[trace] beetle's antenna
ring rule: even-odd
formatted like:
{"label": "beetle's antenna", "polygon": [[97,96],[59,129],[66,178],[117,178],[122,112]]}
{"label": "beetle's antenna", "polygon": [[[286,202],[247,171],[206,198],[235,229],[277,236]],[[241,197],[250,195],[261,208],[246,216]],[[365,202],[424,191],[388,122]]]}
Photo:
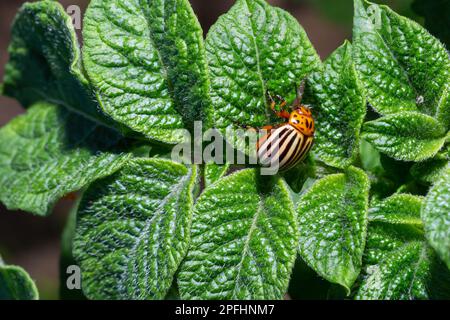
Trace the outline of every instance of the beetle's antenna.
{"label": "beetle's antenna", "polygon": [[297,100],[299,105],[300,105],[302,100],[305,88],[306,82],[306,81],[307,80],[303,79],[300,84],[300,86],[296,88]]}
{"label": "beetle's antenna", "polygon": [[296,97],[291,106],[291,110],[295,110],[299,103],[298,104],[299,99],[298,92],[297,90],[298,86],[296,82],[294,84],[294,88],[296,95]]}
{"label": "beetle's antenna", "polygon": [[275,102],[273,97],[272,96],[271,92],[267,89],[266,92],[266,97],[269,101],[270,102],[272,103]]}
{"label": "beetle's antenna", "polygon": [[297,85],[297,83],[293,84],[295,85],[296,98],[294,102],[292,107],[295,108],[300,106],[301,104],[304,91],[305,85],[305,79],[301,81],[300,85]]}

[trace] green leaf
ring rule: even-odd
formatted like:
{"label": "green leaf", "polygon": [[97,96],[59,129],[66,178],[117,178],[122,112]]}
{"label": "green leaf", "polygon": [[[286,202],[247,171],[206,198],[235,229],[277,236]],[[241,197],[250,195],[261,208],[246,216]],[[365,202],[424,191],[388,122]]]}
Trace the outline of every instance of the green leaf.
{"label": "green leaf", "polygon": [[16,17],[12,28],[10,45],[8,50],[9,60],[5,67],[4,86],[3,93],[17,99],[26,107],[43,100],[66,107],[73,112],[82,113],[84,116],[111,126],[111,122],[99,112],[95,97],[80,70],[80,54],[76,37],[71,19],[66,13],[63,7],[57,1],[40,1],[31,3],[25,3]]}
{"label": "green leaf", "polygon": [[295,260],[298,237],[296,217],[292,202],[285,184],[279,177],[260,176],[255,169],[245,169],[224,177],[206,189],[196,202],[192,227],[190,250],[181,267],[178,278],[179,288],[182,299],[282,299],[287,290],[290,274]]}
{"label": "green leaf", "polygon": [[142,133],[149,138],[168,143],[176,143],[182,139],[180,131],[175,129],[192,128],[194,120],[209,121],[211,104],[208,91],[209,84],[202,30],[187,0],[163,0],[145,1],[123,0],[92,0],[85,14],[83,36],[84,40],[83,61],[89,78],[97,89],[102,109],[115,120],[138,132]]}
{"label": "green leaf", "polygon": [[407,195],[396,195],[386,200],[370,211],[376,210],[378,218],[373,220],[369,223],[368,234],[364,259],[364,269],[360,281],[360,285],[356,294],[355,299],[413,299],[446,298],[450,297],[450,273],[426,243],[423,236],[422,225],[417,224],[424,198]]}
{"label": "green leaf", "polygon": [[204,179],[205,187],[209,186],[218,180],[226,174],[230,167],[231,166],[227,163],[228,164],[219,165],[212,162],[210,163],[205,164],[204,169]]}
{"label": "green leaf", "polygon": [[349,292],[350,288],[357,277],[360,271],[366,233],[369,181],[365,173],[361,170],[350,166],[345,173],[329,175],[317,181],[301,199],[297,207],[299,218],[300,239],[299,246],[300,254],[307,264],[314,269],[317,273],[328,281],[342,285]]}
{"label": "green leaf", "polygon": [[418,24],[397,14],[386,6],[381,6],[360,0],[355,0],[355,10],[353,36],[355,64],[366,90],[368,100],[375,110],[383,114],[390,114],[402,111],[419,111],[431,116],[437,116],[448,129],[450,125],[450,100],[449,95],[450,61],[447,51],[441,43]]}
{"label": "green leaf", "polygon": [[299,85],[301,80],[320,67],[321,63],[305,32],[294,17],[281,9],[272,7],[263,0],[238,0],[229,12],[220,17],[216,23],[211,27],[206,40],[206,47],[211,79],[211,96],[215,111],[215,127],[220,128],[225,128],[231,125],[243,124],[256,127],[266,125],[272,119],[272,113],[267,103],[266,90],[270,89],[273,93],[293,98],[295,91],[295,84]]}
{"label": "green leaf", "polygon": [[[367,267],[366,275],[356,295],[356,299],[361,300],[405,300],[428,299],[433,297],[429,291],[435,288],[428,284],[433,281],[433,277],[442,277],[441,280],[445,278],[446,286],[448,290],[448,271],[442,268],[436,260],[434,254],[425,242],[415,241],[407,242],[401,245],[386,239],[383,241],[394,248],[382,248],[390,253],[380,259],[378,264]],[[378,234],[376,235],[369,235],[368,246],[372,243],[382,243],[381,239],[384,235]],[[448,291],[436,294],[445,294],[448,300]],[[431,271],[435,268],[441,272]]]}
{"label": "green leaf", "polygon": [[376,120],[365,123],[363,127],[363,138],[370,142],[380,151],[398,160],[411,161],[422,161],[432,157],[441,149],[445,142],[445,136],[446,132],[442,125],[432,117],[416,112],[401,112],[396,114],[386,116]]}
{"label": "green leaf", "polygon": [[33,3],[26,3],[17,15],[12,30],[12,40],[9,49],[10,60],[5,67],[4,93],[17,98],[24,106],[29,107],[42,100],[50,101],[52,105],[40,103],[30,109],[29,114],[18,118],[0,131],[1,138],[0,147],[0,199],[11,209],[22,209],[43,215],[48,213],[55,201],[66,193],[76,190],[95,179],[114,172],[123,161],[124,157],[109,151],[112,146],[122,139],[118,133],[106,128],[113,125],[98,110],[94,97],[80,70],[79,51],[71,19],[60,4],[54,1],[41,1]]}
{"label": "green leaf", "polygon": [[132,160],[114,175],[94,183],[84,194],[77,216],[77,226],[74,244],[74,255],[80,266],[83,278],[82,288],[87,297],[91,299],[164,299],[171,285],[176,271],[188,248],[193,201],[192,192],[196,176],[196,167],[187,168],[183,165],[164,159],[141,158]]}
{"label": "green leaf", "polygon": [[311,102],[316,116],[317,128],[315,136],[315,146],[314,151],[326,164],[340,168],[345,168],[354,162],[359,150],[359,135],[366,111],[366,104],[362,89],[357,77],[355,68],[352,61],[352,46],[348,41],[341,46],[325,61],[323,72],[314,73],[309,81],[312,98]]}
{"label": "green leaf", "polygon": [[444,124],[447,130],[450,130],[450,86],[448,83],[446,87],[446,88],[441,97],[441,99],[439,102],[437,115],[437,119],[443,124]]}
{"label": "green leaf", "polygon": [[384,222],[394,224],[404,224],[422,226],[422,221],[420,215],[420,208],[423,201],[422,197],[405,194],[395,194],[379,203],[374,207],[370,208],[369,213],[369,221]]}
{"label": "green leaf", "polygon": [[422,162],[416,163],[412,166],[410,171],[412,176],[417,180],[423,183],[427,184],[431,184],[438,180],[444,172],[449,162],[450,157],[443,153],[439,153],[434,157]]}
{"label": "green leaf", "polygon": [[0,199],[10,210],[19,209],[41,215],[49,214],[55,202],[66,194],[80,189],[94,180],[111,174],[123,165],[129,155],[120,152],[119,145],[125,141],[118,133],[85,118],[62,107],[46,103],[38,103],[29,109],[27,113],[16,118],[0,130]]}
{"label": "green leaf", "polygon": [[450,165],[447,166],[435,184],[430,190],[426,198],[421,214],[425,227],[426,236],[430,245],[434,248],[441,258],[447,265],[450,269]]}
{"label": "green leaf", "polygon": [[0,260],[0,300],[35,300],[39,299],[38,291],[34,282],[30,277],[27,272],[20,267],[16,266],[7,265],[3,264],[1,257]]}

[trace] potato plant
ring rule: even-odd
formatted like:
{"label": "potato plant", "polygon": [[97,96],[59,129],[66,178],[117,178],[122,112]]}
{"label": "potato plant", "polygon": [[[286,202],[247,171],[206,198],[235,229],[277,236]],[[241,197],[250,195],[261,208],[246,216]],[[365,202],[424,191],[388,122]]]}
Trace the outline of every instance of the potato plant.
{"label": "potato plant", "polygon": [[[212,26],[206,38],[188,0],[92,0],[84,16],[81,50],[69,16],[58,2],[45,0],[24,4],[13,23],[2,93],[18,100],[27,111],[0,129],[0,200],[8,209],[20,209],[42,217],[51,214],[54,203],[69,193],[80,191],[81,197],[65,234],[67,257],[81,268],[83,294],[90,299],[273,299],[315,297],[350,299],[450,299],[450,58],[444,45],[419,24],[397,14],[386,6],[355,0],[353,36],[322,62],[303,28],[289,13],[260,0],[240,0]],[[259,167],[211,163],[191,164],[177,163],[170,158],[170,148],[184,141],[180,129],[194,130],[194,121],[202,121],[204,128],[224,129],[244,125],[258,127],[275,123],[265,92],[273,92],[294,101],[296,84],[306,79],[304,102],[311,106],[316,125],[315,143],[307,159],[291,170],[272,176],[261,175]],[[0,264],[0,297],[23,299],[38,298],[35,285],[21,268]]]}

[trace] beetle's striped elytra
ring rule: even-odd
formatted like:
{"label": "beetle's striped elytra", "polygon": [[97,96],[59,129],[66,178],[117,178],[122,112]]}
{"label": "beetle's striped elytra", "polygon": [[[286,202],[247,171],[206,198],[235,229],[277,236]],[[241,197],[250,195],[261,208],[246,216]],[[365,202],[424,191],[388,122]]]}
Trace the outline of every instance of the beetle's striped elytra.
{"label": "beetle's striped elytra", "polygon": [[286,170],[293,167],[304,159],[313,145],[315,128],[312,114],[309,108],[301,103],[304,84],[302,84],[300,93],[292,107],[292,111],[288,112],[284,108],[287,102],[279,96],[275,96],[280,102],[281,111],[275,111],[276,102],[268,92],[268,97],[271,103],[271,108],[277,116],[286,119],[286,122],[275,126],[265,126],[261,128],[267,131],[258,141],[256,149],[259,163],[263,166],[272,167],[278,165],[279,170]]}

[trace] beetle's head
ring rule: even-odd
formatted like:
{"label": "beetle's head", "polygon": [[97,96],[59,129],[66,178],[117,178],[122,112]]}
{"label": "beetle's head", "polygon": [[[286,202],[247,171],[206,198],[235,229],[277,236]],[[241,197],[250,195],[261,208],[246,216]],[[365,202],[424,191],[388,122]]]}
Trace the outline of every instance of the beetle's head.
{"label": "beetle's head", "polygon": [[309,108],[303,105],[302,105],[297,108],[290,113],[289,123],[297,129],[306,136],[313,136],[315,131],[314,124],[314,120],[311,112]]}

